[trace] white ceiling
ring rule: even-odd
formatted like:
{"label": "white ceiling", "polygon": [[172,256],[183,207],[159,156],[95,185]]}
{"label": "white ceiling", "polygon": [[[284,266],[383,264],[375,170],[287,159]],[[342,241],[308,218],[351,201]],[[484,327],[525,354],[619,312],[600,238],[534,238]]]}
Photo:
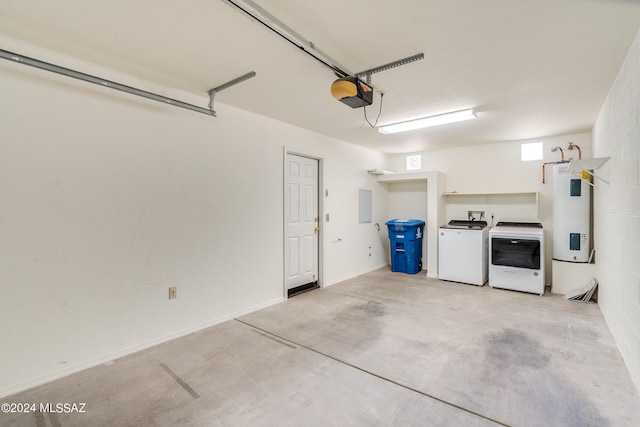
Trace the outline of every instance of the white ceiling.
{"label": "white ceiling", "polygon": [[[590,130],[629,47],[640,27],[640,1],[628,0],[259,0],[255,2],[354,73],[422,52],[426,55],[423,60],[373,75],[373,84],[385,93],[380,124],[468,108],[477,110],[477,120],[393,135],[382,135],[363,122],[363,109],[352,109],[332,98],[329,91],[335,75],[327,68],[221,0],[117,0],[88,2],[84,0],[1,0],[0,5],[0,34],[38,45],[172,87],[207,96],[205,91],[253,70],[258,76],[217,94],[216,102],[228,104],[382,152],[397,153],[503,141],[527,140]],[[370,121],[374,121],[381,103],[377,94],[373,106],[366,109]],[[219,116],[210,120],[224,120],[224,104],[215,105]]]}

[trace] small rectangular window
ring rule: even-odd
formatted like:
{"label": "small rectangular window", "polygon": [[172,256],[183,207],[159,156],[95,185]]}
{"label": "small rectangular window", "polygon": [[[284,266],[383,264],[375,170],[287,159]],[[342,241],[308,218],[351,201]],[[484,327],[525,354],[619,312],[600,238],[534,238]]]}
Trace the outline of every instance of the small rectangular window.
{"label": "small rectangular window", "polygon": [[406,169],[409,170],[419,170],[422,168],[421,161],[421,155],[413,155],[411,156],[407,156],[406,161]]}
{"label": "small rectangular window", "polygon": [[535,142],[533,143],[525,143],[521,144],[521,161],[526,161],[543,160],[543,142]]}

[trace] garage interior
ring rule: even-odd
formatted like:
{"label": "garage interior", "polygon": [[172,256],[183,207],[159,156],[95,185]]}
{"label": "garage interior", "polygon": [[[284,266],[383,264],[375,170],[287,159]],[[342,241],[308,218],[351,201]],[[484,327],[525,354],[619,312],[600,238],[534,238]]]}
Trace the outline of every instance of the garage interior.
{"label": "garage interior", "polygon": [[53,425],[309,425],[458,425],[481,426],[504,425],[632,425],[638,418],[637,394],[596,304],[576,304],[557,295],[535,299],[526,294],[446,282],[381,269],[324,289],[308,292],[282,303],[12,396],[14,401],[57,401],[86,403],[86,414],[40,414],[40,424],[36,415],[13,414],[7,425],[42,425],[49,416]]}
{"label": "garage interior", "polygon": [[[227,0],[113,2],[91,5],[75,0],[43,4],[9,0],[0,4],[0,129],[0,279],[4,295],[0,302],[0,319],[5,327],[0,383],[1,425],[426,425],[638,425],[640,414],[640,3],[625,0],[425,1],[363,3]],[[473,284],[444,276],[442,226],[471,218],[486,222],[488,276]],[[536,224],[538,260],[535,291],[521,285],[520,277],[498,285],[496,246],[501,224]],[[395,246],[387,220],[421,219],[418,273],[395,271],[409,241]],[[576,221],[558,201],[558,184],[562,173],[571,173],[571,200],[588,194],[586,231],[570,229]],[[388,126],[442,118],[448,112],[468,112],[468,120],[391,134]],[[586,259],[563,260],[556,243],[566,230],[571,252],[580,247]],[[589,302],[570,301],[562,297],[588,283],[598,287]],[[471,261],[446,264],[449,271],[471,269]],[[58,404],[83,404],[84,411],[56,410]],[[533,159],[524,158],[531,146],[539,150]]]}

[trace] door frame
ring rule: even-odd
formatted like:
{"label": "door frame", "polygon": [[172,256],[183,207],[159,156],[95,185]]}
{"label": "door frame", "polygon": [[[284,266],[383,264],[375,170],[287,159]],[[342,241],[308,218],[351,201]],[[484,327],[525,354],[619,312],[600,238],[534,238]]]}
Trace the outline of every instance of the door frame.
{"label": "door frame", "polygon": [[282,172],[283,170],[283,207],[282,217],[283,225],[283,245],[282,249],[283,257],[282,286],[284,299],[288,299],[287,280],[287,273],[289,265],[289,261],[287,255],[287,220],[286,215],[288,204],[287,158],[288,154],[304,157],[318,161],[318,208],[319,224],[320,230],[318,234],[318,284],[321,288],[324,287],[323,281],[324,275],[324,228],[325,224],[324,217],[323,201],[325,192],[324,187],[323,173],[324,165],[324,157],[298,150],[289,149],[284,145],[283,150]]}

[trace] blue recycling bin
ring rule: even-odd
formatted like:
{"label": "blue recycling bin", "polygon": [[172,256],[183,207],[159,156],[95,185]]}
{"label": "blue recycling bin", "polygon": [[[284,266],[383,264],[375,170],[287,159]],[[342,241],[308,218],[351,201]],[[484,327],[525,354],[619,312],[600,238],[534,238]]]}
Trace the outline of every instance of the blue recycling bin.
{"label": "blue recycling bin", "polygon": [[403,272],[409,274],[416,274],[421,270],[422,242],[425,222],[421,220],[411,219],[393,219],[386,222],[390,243],[390,253],[392,272]]}

